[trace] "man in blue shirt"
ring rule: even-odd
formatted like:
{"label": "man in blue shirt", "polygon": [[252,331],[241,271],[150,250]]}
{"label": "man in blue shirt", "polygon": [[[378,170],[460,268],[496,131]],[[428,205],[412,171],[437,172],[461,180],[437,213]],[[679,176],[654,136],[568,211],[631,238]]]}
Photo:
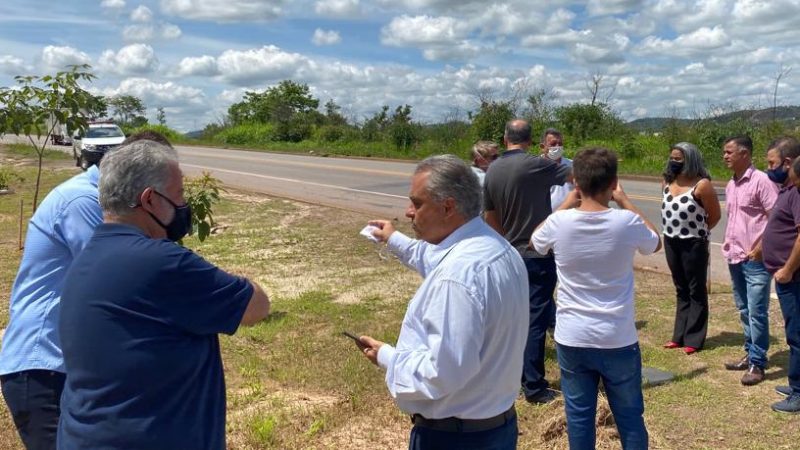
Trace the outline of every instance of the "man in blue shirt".
{"label": "man in blue shirt", "polygon": [[247,279],[230,275],[189,250],[174,243],[191,230],[191,210],[184,200],[182,177],[175,150],[151,141],[139,141],[110,152],[104,157],[99,189],[104,219],[69,271],[62,295],[59,331],[67,376],[63,392],[57,443],[59,449],[113,448],[128,449],[225,449],[225,386],[217,333],[233,334],[240,325],[253,325],[267,316],[270,302],[261,288]]}
{"label": "man in blue shirt", "polygon": [[59,400],[63,387],[65,375],[59,340],[56,328],[63,282],[68,268],[83,248],[97,225],[102,222],[102,214],[98,200],[98,167],[93,167],[59,185],[46,196],[29,222],[21,264],[10,296],[10,318],[0,352],[0,380],[4,397],[23,443],[29,449],[54,449],[59,413]]}

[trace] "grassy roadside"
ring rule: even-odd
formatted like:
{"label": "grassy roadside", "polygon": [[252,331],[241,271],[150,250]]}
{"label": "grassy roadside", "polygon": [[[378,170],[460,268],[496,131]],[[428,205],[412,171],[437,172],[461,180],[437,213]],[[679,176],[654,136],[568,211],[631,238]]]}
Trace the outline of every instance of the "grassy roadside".
{"label": "grassy roadside", "polygon": [[[228,440],[230,449],[398,449],[407,447],[408,418],[396,409],[384,388],[382,372],[368,363],[339,332],[345,328],[357,333],[368,333],[391,342],[396,339],[407,301],[419,285],[419,278],[395,260],[382,260],[375,246],[356,234],[369,217],[355,213],[230,190],[216,210],[221,232],[200,243],[191,237],[185,244],[225,269],[253,278],[264,286],[274,302],[271,319],[222,340],[228,390]],[[784,340],[777,301],[771,307],[773,337],[766,383],[746,389],[737,382],[741,374],[723,371],[721,362],[741,356],[741,333],[728,286],[714,286],[707,350],[692,356],[659,347],[671,334],[674,304],[671,280],[662,274],[637,273],[637,319],[645,364],[678,374],[671,384],[645,389],[646,417],[654,449],[792,449],[800,428],[800,418],[773,414],[768,404],[778,399],[773,386],[785,383],[788,350]],[[30,175],[13,196],[0,196],[0,310],[0,327],[7,322],[8,293],[21,255],[16,249],[16,225],[19,196],[29,195]],[[563,425],[563,404],[533,407],[518,401],[521,433],[520,449],[567,449]],[[5,407],[0,407],[0,448],[21,449]],[[620,448],[611,426],[600,425],[598,448]],[[52,167],[46,170],[46,190],[77,171]],[[547,377],[559,386],[552,344],[548,343]],[[408,232],[405,222],[399,227]]]}

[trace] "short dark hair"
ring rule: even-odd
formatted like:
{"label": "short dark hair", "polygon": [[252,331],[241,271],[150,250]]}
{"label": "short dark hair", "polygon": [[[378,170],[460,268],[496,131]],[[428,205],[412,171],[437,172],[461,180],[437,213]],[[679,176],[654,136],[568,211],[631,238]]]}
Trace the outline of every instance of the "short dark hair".
{"label": "short dark hair", "polygon": [[531,142],[532,131],[530,123],[521,119],[513,119],[508,121],[505,128],[505,138],[509,144],[521,144]]}
{"label": "short dark hair", "polygon": [[753,149],[753,143],[751,138],[747,135],[738,135],[727,138],[724,142],[724,144],[729,144],[727,143],[733,142],[739,146],[745,148],[748,152],[748,153],[752,155]]}
{"label": "short dark hair", "polygon": [[148,140],[156,142],[166,146],[172,148],[171,144],[164,135],[156,131],[152,130],[144,130],[133,134],[129,136],[125,139],[121,145],[122,146],[141,140]]}
{"label": "short dark hair", "polygon": [[796,158],[795,158],[792,163],[792,170],[794,171],[795,175],[800,175],[800,157]]}
{"label": "short dark hair", "polygon": [[783,136],[775,139],[768,145],[768,151],[774,149],[778,150],[781,161],[789,157],[793,162],[800,154],[800,141],[793,137],[789,136]]}
{"label": "short dark hair", "polygon": [[612,151],[608,149],[600,147],[582,149],[573,160],[573,175],[582,195],[586,195],[590,197],[603,192],[611,186],[617,175],[617,171],[618,163],[616,154]]}
{"label": "short dark hair", "polygon": [[563,141],[563,135],[560,131],[555,128],[548,128],[546,129],[545,129],[541,136],[541,140],[540,143],[544,144],[548,135],[552,135],[562,139]]}

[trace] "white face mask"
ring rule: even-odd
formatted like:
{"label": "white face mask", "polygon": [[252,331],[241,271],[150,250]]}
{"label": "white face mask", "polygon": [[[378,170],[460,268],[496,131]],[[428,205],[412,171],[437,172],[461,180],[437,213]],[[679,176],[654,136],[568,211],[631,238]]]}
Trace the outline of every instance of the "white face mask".
{"label": "white face mask", "polygon": [[563,156],[563,152],[564,150],[563,146],[552,146],[554,147],[549,147],[547,153],[547,158],[553,160],[557,160]]}

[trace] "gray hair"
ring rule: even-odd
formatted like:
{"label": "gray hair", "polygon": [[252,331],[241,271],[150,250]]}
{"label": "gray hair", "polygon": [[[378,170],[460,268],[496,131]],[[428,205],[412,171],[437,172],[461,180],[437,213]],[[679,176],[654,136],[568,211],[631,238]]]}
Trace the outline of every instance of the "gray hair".
{"label": "gray hair", "polygon": [[104,157],[100,166],[99,195],[100,204],[104,212],[118,216],[124,216],[130,214],[139,203],[139,197],[146,188],[151,187],[160,192],[164,191],[170,175],[170,165],[178,163],[177,152],[172,148],[150,140],[139,140],[110,151]]}
{"label": "gray hair", "polygon": [[[692,179],[697,177],[710,179],[710,175],[704,165],[701,153],[694,144],[687,142],[681,142],[671,146],[670,149],[673,150],[677,149],[683,154],[684,160],[684,164],[681,173]],[[664,171],[664,178],[667,183],[671,183],[676,177],[669,170],[669,159]]]}
{"label": "gray hair", "polygon": [[480,184],[476,175],[462,160],[454,155],[447,154],[428,157],[418,164],[414,173],[428,173],[427,186],[427,191],[433,200],[438,203],[444,202],[448,197],[455,200],[456,209],[467,221],[477,216],[481,213],[482,195]]}

